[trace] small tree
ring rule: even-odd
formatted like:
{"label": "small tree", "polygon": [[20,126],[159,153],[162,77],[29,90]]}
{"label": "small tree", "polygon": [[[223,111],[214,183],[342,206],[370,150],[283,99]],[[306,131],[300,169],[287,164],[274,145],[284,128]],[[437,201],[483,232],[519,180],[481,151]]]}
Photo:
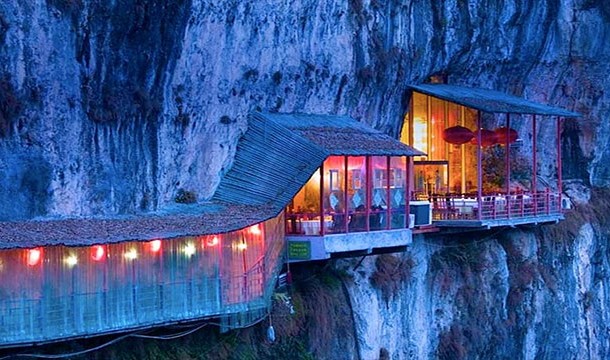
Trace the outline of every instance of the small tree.
{"label": "small tree", "polygon": [[[483,171],[483,191],[487,193],[496,192],[506,189],[506,152],[507,146],[494,145],[484,149],[482,161]],[[527,187],[531,184],[531,160],[529,160],[522,155],[511,152],[510,165],[510,180],[521,184]]]}

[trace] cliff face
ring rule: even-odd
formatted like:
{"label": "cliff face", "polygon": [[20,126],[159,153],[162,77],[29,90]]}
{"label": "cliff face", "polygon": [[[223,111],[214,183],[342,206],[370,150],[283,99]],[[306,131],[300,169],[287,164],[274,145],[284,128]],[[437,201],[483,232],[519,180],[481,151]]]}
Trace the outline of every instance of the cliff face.
{"label": "cliff face", "polygon": [[[609,113],[607,87],[610,29],[610,8],[601,1],[469,1],[426,2],[332,1],[158,1],[8,0],[0,4],[0,219],[10,219],[49,216],[129,213],[154,210],[173,199],[179,189],[193,190],[201,201],[211,196],[223,171],[230,165],[237,140],[246,127],[246,113],[254,109],[324,113],[347,113],[392,135],[398,135],[406,108],[406,85],[439,73],[447,74],[449,82],[497,89],[582,112],[584,119],[566,124],[564,135],[564,176],[603,186],[610,181],[607,117]],[[553,132],[540,126],[540,143]]]}
{"label": "cliff face", "polygon": [[[417,239],[407,253],[382,258],[368,257],[354,271],[350,271],[358,260],[344,260],[336,265],[351,274],[346,283],[350,294],[361,359],[375,359],[385,352],[393,359],[476,359],[516,358],[521,359],[604,359],[610,357],[608,329],[608,263],[608,192],[593,195],[592,205],[579,206],[577,211],[568,214],[565,223],[534,228],[484,232],[458,236]],[[402,264],[401,268],[386,265],[392,262]]]}
{"label": "cliff face", "polygon": [[[223,172],[230,166],[238,138],[246,128],[246,115],[251,109],[347,114],[397,137],[407,106],[406,84],[420,82],[434,74],[444,74],[451,83],[491,88],[584,113],[582,120],[566,121],[563,133],[564,178],[579,180],[583,185],[610,186],[610,93],[604,90],[610,86],[610,5],[606,2],[585,0],[437,1],[283,1],[183,0],[179,1],[129,0],[5,0],[0,3],[0,220],[53,216],[105,215],[154,211],[173,199],[179,189],[193,191],[200,201],[211,196]],[[365,359],[388,355],[398,359],[461,356],[535,358],[608,358],[607,233],[588,218],[553,230],[521,230],[464,237],[469,246],[443,239],[416,239],[411,250],[397,262],[410,271],[394,274],[367,258],[348,281],[360,354]],[[553,127],[539,126],[539,144],[551,143]],[[545,167],[542,175],[554,172],[551,150]]]}

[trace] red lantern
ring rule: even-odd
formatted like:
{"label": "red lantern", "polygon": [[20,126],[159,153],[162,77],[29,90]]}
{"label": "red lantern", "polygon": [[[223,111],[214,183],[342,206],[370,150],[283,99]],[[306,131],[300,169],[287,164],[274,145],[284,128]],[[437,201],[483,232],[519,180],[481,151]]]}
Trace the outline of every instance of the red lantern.
{"label": "red lantern", "polygon": [[[485,129],[481,129],[483,130],[480,130],[481,136],[481,145],[484,146],[490,146],[495,144],[499,142],[498,141],[497,135],[494,131]],[[472,144],[478,144],[478,134],[476,133],[475,132],[474,137],[471,141]]]}
{"label": "red lantern", "polygon": [[507,128],[505,127],[501,127],[494,130],[497,136],[498,142],[498,143],[503,144],[510,144],[514,143],[518,139],[518,135],[517,131],[511,128],[508,129],[508,136],[507,133]]}
{"label": "red lantern", "polygon": [[36,248],[34,248],[26,250],[26,262],[28,266],[34,266],[39,265],[41,261],[43,256],[43,249],[40,247]]}
{"label": "red lantern", "polygon": [[473,139],[474,133],[469,129],[465,127],[461,126],[454,126],[443,130],[442,138],[447,142],[453,144],[457,145],[461,145],[467,143]]}
{"label": "red lantern", "polygon": [[95,261],[100,261],[104,259],[106,251],[105,252],[105,247],[102,245],[96,245],[91,248],[91,258]]}
{"label": "red lantern", "polygon": [[159,253],[161,249],[162,245],[162,244],[161,240],[153,240],[148,242],[149,250],[153,253]]}

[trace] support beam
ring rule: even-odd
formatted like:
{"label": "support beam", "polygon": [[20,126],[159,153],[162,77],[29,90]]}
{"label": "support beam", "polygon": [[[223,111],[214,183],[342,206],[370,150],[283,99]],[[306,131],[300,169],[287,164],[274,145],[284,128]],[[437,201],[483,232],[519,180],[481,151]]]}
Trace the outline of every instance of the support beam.
{"label": "support beam", "polygon": [[558,179],[558,191],[561,195],[562,191],[562,165],[561,142],[561,137],[562,119],[561,117],[557,117],[557,161],[558,167],[557,171]]}
{"label": "support beam", "polygon": [[483,210],[482,205],[482,152],[482,139],[481,132],[482,128],[481,119],[481,112],[477,110],[477,149],[476,153],[477,159],[477,191],[478,211],[478,215],[477,213],[478,220],[482,220],[482,214]]}
{"label": "support beam", "polygon": [[405,218],[406,228],[410,227],[410,211],[411,189],[412,164],[413,162],[412,157],[407,156],[406,158],[405,181],[406,179],[406,191],[405,193],[406,201],[405,203],[406,205],[405,213],[406,219]]}
{"label": "support beam", "polygon": [[387,210],[386,214],[387,218],[386,225],[386,229],[390,229],[391,227],[391,202],[390,195],[391,197],[390,188],[390,157],[386,156],[386,199]]}
{"label": "support beam", "polygon": [[510,218],[511,209],[510,198],[510,175],[511,177],[510,168],[510,113],[506,113],[506,135],[505,141],[506,141],[505,145],[506,177],[506,205],[507,217]]}
{"label": "support beam", "polygon": [[[319,213],[320,219],[320,235],[324,236],[325,232],[324,213],[324,195],[325,197],[324,190],[324,164],[323,162],[319,170],[320,172],[320,196],[319,203],[320,209]],[[329,194],[331,190],[331,188],[330,183],[329,185]]]}
{"label": "support beam", "polygon": [[349,229],[348,227],[349,221],[349,214],[348,193],[348,157],[344,155],[344,185],[343,189],[344,195],[344,202],[345,224],[345,232],[347,233]]}
{"label": "support beam", "polygon": [[366,214],[366,219],[365,228],[367,232],[370,231],[370,222],[371,216],[370,218],[371,202],[371,193],[372,188],[370,184],[371,175],[370,177],[371,169],[371,156],[365,156],[365,186],[366,210],[365,208]]}
{"label": "support beam", "polygon": [[557,116],[557,155],[558,171],[557,169],[558,177],[558,195],[557,204],[558,208],[557,209],[560,214],[562,212],[561,203],[561,197],[563,192],[562,185],[562,166],[561,143],[561,138],[562,118]]}
{"label": "support beam", "polygon": [[531,190],[534,197],[533,207],[534,215],[537,215],[537,208],[538,203],[537,198],[538,198],[537,191],[537,121],[535,113],[532,117],[532,151],[533,155],[532,174],[531,184],[532,188]]}

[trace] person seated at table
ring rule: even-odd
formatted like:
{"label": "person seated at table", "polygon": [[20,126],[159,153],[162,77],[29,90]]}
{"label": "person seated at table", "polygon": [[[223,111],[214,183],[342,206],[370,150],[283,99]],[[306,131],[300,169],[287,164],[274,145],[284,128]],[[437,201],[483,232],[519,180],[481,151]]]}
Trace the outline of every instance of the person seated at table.
{"label": "person seated at table", "polygon": [[378,230],[382,228],[381,224],[382,222],[383,212],[383,208],[379,205],[373,205],[371,208],[371,213],[369,218],[370,224],[370,229],[373,230]]}
{"label": "person seated at table", "polygon": [[349,231],[364,231],[366,228],[366,223],[367,219],[365,213],[366,209],[364,205],[359,205],[355,210],[355,211],[351,218],[349,225]]}
{"label": "person seated at table", "polygon": [[337,233],[345,232],[346,224],[346,217],[344,211],[340,205],[337,205],[334,210],[336,210],[335,211],[332,216],[332,228],[330,232]]}

